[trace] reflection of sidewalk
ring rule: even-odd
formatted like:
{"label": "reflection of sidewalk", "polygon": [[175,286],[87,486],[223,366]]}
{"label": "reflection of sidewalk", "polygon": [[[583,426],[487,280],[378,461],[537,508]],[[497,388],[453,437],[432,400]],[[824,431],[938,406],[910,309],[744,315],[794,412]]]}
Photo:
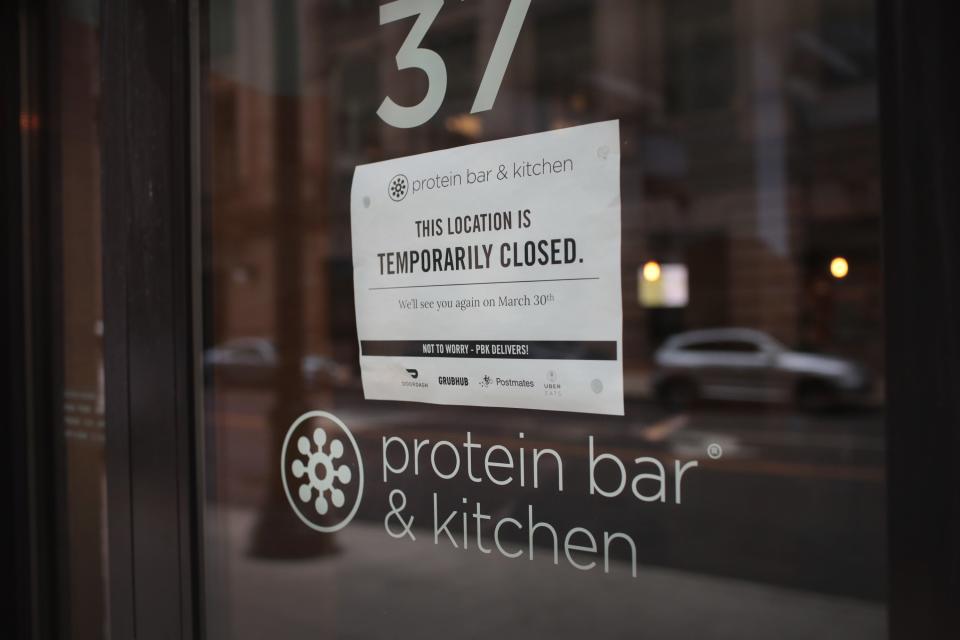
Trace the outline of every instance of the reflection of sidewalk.
{"label": "reflection of sidewalk", "polygon": [[643,567],[635,580],[625,567],[612,568],[610,574],[577,571],[568,566],[553,566],[548,555],[533,561],[434,546],[430,531],[417,532],[417,542],[392,540],[380,526],[354,522],[336,537],[341,553],[310,560],[272,562],[245,557],[246,539],[254,518],[252,511],[237,510],[209,513],[207,532],[209,622],[212,636],[237,639],[338,637],[343,638],[599,638],[798,639],[819,638],[878,639],[886,636],[885,609],[880,604],[675,571]]}

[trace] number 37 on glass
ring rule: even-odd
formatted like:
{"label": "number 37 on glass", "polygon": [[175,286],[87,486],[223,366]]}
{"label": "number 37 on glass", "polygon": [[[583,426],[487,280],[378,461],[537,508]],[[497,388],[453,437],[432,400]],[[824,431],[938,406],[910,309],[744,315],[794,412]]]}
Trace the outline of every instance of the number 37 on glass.
{"label": "number 37 on glass", "polygon": [[[378,24],[383,25],[416,16],[416,20],[396,55],[397,70],[418,69],[425,73],[428,81],[426,93],[418,104],[411,106],[400,106],[388,96],[384,99],[377,112],[378,116],[389,125],[399,128],[412,128],[423,124],[432,118],[440,108],[445,97],[447,85],[447,70],[443,58],[435,51],[420,47],[421,42],[443,7],[443,0],[395,0],[380,6]],[[471,114],[492,109],[532,0],[511,0],[471,108]]]}

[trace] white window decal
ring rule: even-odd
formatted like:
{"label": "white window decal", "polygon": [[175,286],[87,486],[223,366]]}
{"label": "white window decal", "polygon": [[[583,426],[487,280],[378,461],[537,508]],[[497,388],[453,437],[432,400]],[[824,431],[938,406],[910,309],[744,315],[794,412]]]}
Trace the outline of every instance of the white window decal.
{"label": "white window decal", "polygon": [[[425,73],[428,81],[426,94],[418,104],[409,107],[398,105],[389,95],[384,99],[376,114],[385,122],[395,128],[414,128],[427,122],[439,111],[446,93],[448,76],[446,66],[441,56],[434,51],[422,48],[420,44],[442,8],[444,0],[395,0],[380,6],[379,25],[383,25],[416,16],[416,20],[396,55],[397,70],[420,69]],[[493,108],[525,18],[532,0],[511,0],[473,104],[471,113],[486,111]]]}

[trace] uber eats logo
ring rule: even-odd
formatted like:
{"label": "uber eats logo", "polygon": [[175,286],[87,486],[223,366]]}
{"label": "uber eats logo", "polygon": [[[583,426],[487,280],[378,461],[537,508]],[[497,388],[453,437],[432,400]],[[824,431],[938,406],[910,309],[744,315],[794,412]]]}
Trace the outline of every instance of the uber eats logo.
{"label": "uber eats logo", "polygon": [[311,411],[299,417],[290,427],[284,440],[281,453],[281,475],[285,494],[296,515],[309,527],[320,532],[335,532],[346,526],[355,516],[362,497],[364,478],[361,454],[354,436],[345,424],[335,416],[323,411]]}

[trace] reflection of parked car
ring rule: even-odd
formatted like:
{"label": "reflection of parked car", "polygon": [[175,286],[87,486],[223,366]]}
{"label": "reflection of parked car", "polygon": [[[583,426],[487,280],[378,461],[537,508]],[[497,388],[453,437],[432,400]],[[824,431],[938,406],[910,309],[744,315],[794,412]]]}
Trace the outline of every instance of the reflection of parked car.
{"label": "reflection of parked car", "polygon": [[689,405],[698,399],[742,401],[783,402],[796,401],[801,408],[808,410],[821,410],[855,399],[869,391],[869,376],[865,369],[850,361],[841,358],[791,351],[766,333],[746,328],[725,328],[686,332],[671,336],[655,354],[657,369],[652,382],[658,398],[665,404],[675,408]]}
{"label": "reflection of parked car", "polygon": [[[261,385],[270,383],[276,369],[278,360],[276,348],[270,339],[254,337],[233,339],[206,351],[205,364],[212,367],[225,383]],[[312,354],[301,357],[301,370],[304,380],[309,384],[324,384],[341,385],[350,380],[349,368],[328,357]]]}

